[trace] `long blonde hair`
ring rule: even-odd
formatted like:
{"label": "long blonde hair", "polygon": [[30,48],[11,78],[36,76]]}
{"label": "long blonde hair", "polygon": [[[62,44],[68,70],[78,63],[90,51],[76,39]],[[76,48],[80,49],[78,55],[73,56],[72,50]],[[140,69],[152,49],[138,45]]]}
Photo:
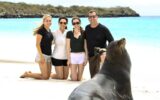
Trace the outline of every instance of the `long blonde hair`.
{"label": "long blonde hair", "polygon": [[33,32],[33,35],[36,35],[39,30],[40,29],[44,27],[44,23],[43,25],[44,20],[48,17],[52,18],[52,16],[48,14],[44,14],[46,15],[43,15],[41,25],[40,23],[39,27],[35,28]]}

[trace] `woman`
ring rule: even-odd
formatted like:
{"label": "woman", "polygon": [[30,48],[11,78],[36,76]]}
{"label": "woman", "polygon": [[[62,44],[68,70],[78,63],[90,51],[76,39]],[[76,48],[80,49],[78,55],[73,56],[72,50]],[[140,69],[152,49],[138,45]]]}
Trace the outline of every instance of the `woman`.
{"label": "woman", "polygon": [[71,80],[74,81],[80,81],[82,78],[83,73],[84,69],[85,64],[86,66],[87,60],[87,52],[86,41],[84,41],[83,32],[81,25],[80,27],[81,22],[80,18],[76,17],[73,17],[72,19],[73,31],[71,31],[67,32],[67,40],[66,38],[67,46],[67,55],[68,61],[67,63],[69,67],[70,65],[71,71]]}
{"label": "woman", "polygon": [[67,63],[66,48],[66,37],[67,29],[66,31],[67,26],[66,26],[68,22],[68,19],[65,17],[60,17],[58,21],[59,27],[59,29],[54,32],[53,31],[54,41],[55,44],[52,56],[52,64],[55,66],[55,70],[56,74],[51,74],[51,77],[54,79],[67,79],[68,77],[68,68]]}
{"label": "woman", "polygon": [[25,72],[22,76],[21,74],[21,78],[30,77],[30,78],[41,79],[45,79],[43,80],[49,79],[51,72],[51,46],[53,38],[53,36],[50,29],[52,18],[50,15],[44,15],[42,19],[42,25],[41,23],[40,27],[36,28],[35,32],[34,30],[34,35],[36,35],[36,46],[38,54],[37,55],[35,61],[36,59],[36,61],[39,65],[41,73],[32,73],[31,71]]}

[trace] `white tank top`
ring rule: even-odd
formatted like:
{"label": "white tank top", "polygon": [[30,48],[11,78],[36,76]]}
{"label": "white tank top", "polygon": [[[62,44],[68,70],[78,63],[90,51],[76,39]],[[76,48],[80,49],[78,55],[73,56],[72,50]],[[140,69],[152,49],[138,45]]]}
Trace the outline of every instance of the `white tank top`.
{"label": "white tank top", "polygon": [[67,59],[66,52],[66,38],[67,30],[63,31],[65,32],[63,34],[60,30],[56,30],[56,31],[52,33],[54,38],[54,43],[55,45],[52,53],[52,57],[54,57],[56,59]]}

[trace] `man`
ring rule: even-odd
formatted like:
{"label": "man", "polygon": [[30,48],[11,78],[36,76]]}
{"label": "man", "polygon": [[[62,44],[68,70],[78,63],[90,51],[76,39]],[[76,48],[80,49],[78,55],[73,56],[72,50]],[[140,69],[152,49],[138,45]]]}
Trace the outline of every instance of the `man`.
{"label": "man", "polygon": [[109,43],[114,40],[110,32],[107,27],[106,27],[98,22],[98,16],[96,12],[97,11],[92,10],[90,12],[89,10],[88,17],[90,24],[86,26],[85,30],[85,34],[84,35],[87,43],[88,55],[89,63],[89,67],[91,78],[99,71],[99,65],[95,62],[97,62],[95,58],[96,55],[94,53],[94,49],[95,47],[106,48],[107,46],[107,42],[109,42]]}

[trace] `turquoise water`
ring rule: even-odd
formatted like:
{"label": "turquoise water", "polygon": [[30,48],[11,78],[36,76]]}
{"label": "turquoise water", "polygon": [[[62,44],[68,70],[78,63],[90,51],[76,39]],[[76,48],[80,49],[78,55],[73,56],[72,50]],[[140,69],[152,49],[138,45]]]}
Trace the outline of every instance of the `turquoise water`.
{"label": "turquoise water", "polygon": [[[113,35],[114,38],[117,39],[124,37],[128,40],[132,42],[142,43],[154,45],[159,46],[160,40],[160,17],[120,17],[116,18],[99,18],[99,22],[107,26],[110,30]],[[39,18],[23,18],[19,19],[0,19],[0,37],[23,37],[28,38],[33,36],[32,33],[33,29],[39,25],[41,21],[41,19]],[[57,23],[58,19],[57,18],[53,18],[52,28],[51,26],[52,31],[56,30],[58,28],[58,24]],[[82,27],[85,28],[85,26],[89,23],[87,18],[81,18],[82,22]],[[71,30],[72,28],[71,22],[71,18],[69,18],[69,20],[68,29]]]}

